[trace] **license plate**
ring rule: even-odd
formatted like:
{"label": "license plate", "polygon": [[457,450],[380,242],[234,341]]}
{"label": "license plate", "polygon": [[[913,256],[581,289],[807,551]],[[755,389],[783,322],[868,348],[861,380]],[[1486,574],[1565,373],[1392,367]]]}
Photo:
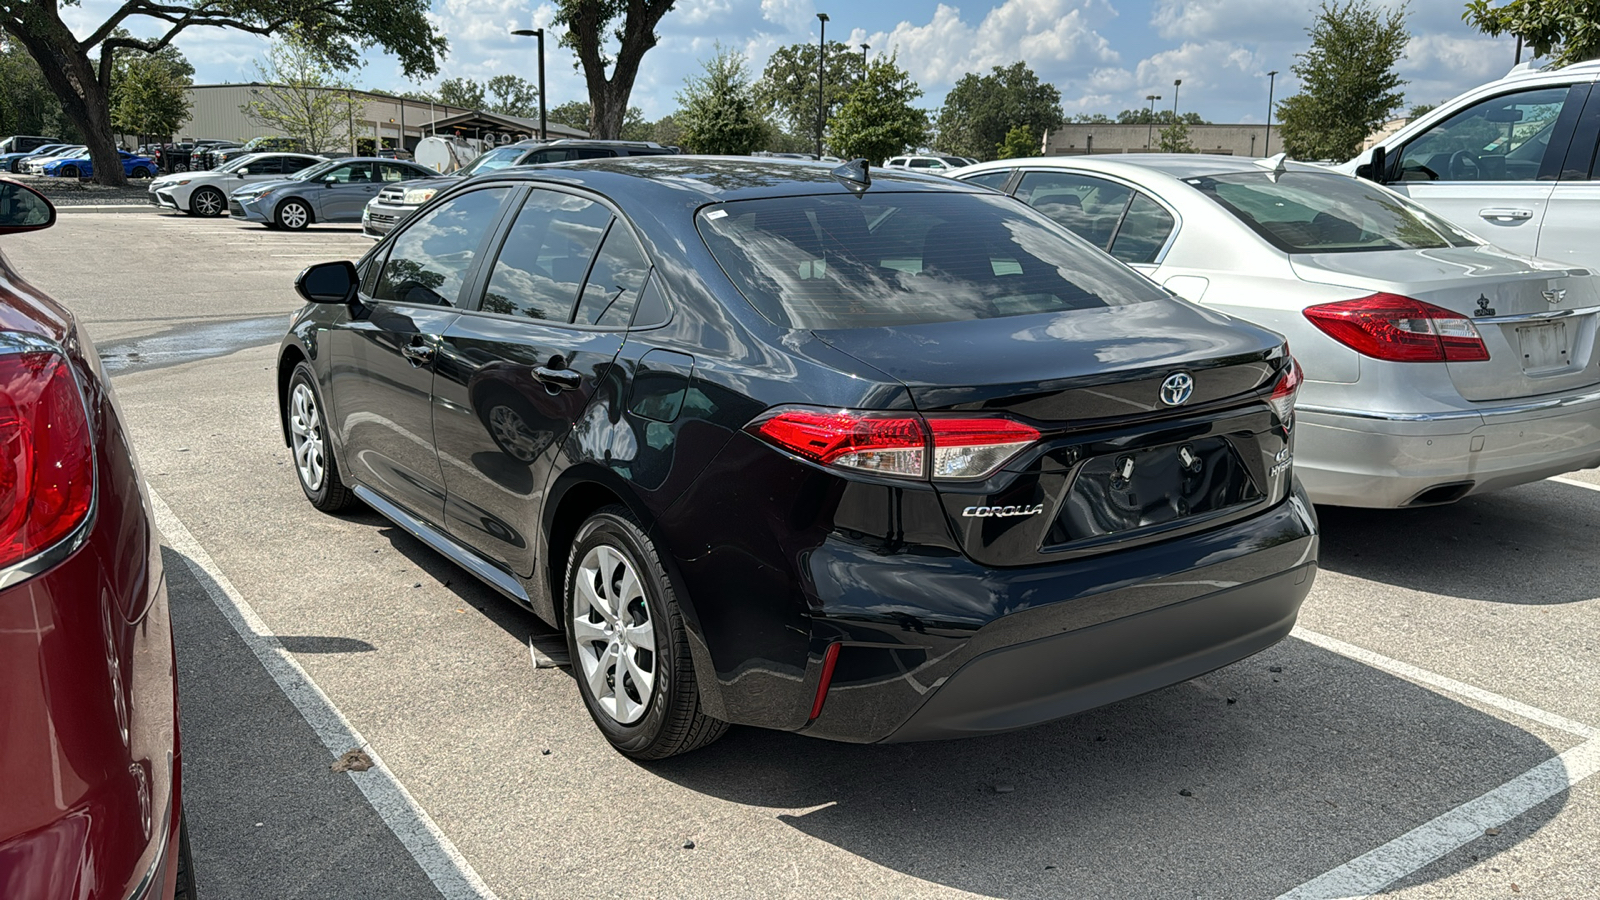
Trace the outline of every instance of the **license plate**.
{"label": "license plate", "polygon": [[1566,322],[1554,322],[1535,325],[1519,326],[1517,332],[1522,358],[1522,369],[1530,375],[1566,369],[1570,363],[1570,346],[1568,342]]}

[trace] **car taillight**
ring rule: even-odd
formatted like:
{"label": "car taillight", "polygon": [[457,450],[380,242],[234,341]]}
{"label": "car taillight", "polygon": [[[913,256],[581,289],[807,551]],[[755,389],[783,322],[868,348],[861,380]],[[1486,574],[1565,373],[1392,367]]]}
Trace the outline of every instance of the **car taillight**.
{"label": "car taillight", "polygon": [[1419,300],[1386,293],[1378,293],[1363,298],[1309,307],[1303,313],[1316,327],[1340,343],[1373,358],[1399,362],[1459,362],[1488,360],[1489,352],[1469,317]]}
{"label": "car taillight", "polygon": [[89,516],[94,490],[93,450],[83,402],[68,362],[57,352],[44,351],[0,355],[0,567],[12,565],[47,549],[74,531]]}
{"label": "car taillight", "polygon": [[1284,423],[1287,429],[1292,427],[1292,416],[1295,399],[1304,379],[1302,369],[1294,358],[1290,356],[1289,363],[1284,369],[1268,400],[1268,402],[1280,421]]}
{"label": "car taillight", "polygon": [[796,408],[779,408],[760,416],[745,429],[770,444],[820,464],[895,477],[942,480],[971,480],[987,477],[1040,437],[1040,431],[1026,424],[998,417],[922,417],[918,415]]}

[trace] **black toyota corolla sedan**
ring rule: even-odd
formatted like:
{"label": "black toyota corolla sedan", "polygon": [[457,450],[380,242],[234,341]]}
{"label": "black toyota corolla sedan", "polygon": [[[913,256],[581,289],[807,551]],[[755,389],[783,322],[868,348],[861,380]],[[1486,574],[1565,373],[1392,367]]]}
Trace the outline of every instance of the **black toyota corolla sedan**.
{"label": "black toyota corolla sedan", "polygon": [[284,429],[303,491],[323,511],[365,503],[567,634],[578,690],[601,731],[623,754],[656,759],[701,747],[736,722],[854,742],[941,739],[1021,728],[1173,684],[1254,654],[1288,635],[1318,566],[1315,515],[1292,477],[1293,403],[1301,375],[1281,336],[1180,300],[1033,211],[986,189],[933,177],[823,164],[728,158],[658,157],[499,170],[439,195],[360,260],[309,267],[296,284],[307,301],[281,347],[278,382]]}

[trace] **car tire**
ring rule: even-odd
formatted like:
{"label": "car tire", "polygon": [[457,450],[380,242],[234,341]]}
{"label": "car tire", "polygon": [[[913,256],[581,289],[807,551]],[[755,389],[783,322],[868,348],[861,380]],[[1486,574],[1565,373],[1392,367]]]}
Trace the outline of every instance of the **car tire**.
{"label": "car tire", "polygon": [[274,220],[276,225],[287,230],[304,230],[313,220],[312,212],[309,206],[303,201],[296,199],[282,201],[275,213]]}
{"label": "car tire", "polygon": [[[640,760],[662,759],[705,747],[725,734],[728,725],[703,713],[688,642],[673,584],[651,539],[627,507],[616,505],[600,509],[580,527],[568,558],[565,583],[565,621],[573,672],[586,707],[606,739],[622,754]],[[651,677],[648,689],[638,684],[634,673]],[[580,590],[580,581],[587,579],[591,585]]]}
{"label": "car tire", "polygon": [[227,201],[223,194],[214,188],[202,187],[193,192],[189,199],[189,212],[202,217],[219,217],[227,212]]}
{"label": "car tire", "polygon": [[179,845],[177,859],[176,887],[172,900],[196,900],[197,895],[195,884],[191,845],[187,829],[187,817],[180,812]]}
{"label": "car tire", "polygon": [[303,361],[297,364],[291,376],[285,399],[286,416],[297,479],[304,493],[313,506],[323,512],[336,513],[350,508],[356,501],[355,495],[343,481],[328,438],[329,430],[314,372],[309,363]]}
{"label": "car tire", "polygon": [[149,169],[142,167],[137,167],[131,172],[130,177],[144,179],[151,178],[152,174]]}
{"label": "car tire", "polygon": [[79,178],[79,171],[77,167],[71,166],[65,166],[59,172],[60,176],[66,178]]}

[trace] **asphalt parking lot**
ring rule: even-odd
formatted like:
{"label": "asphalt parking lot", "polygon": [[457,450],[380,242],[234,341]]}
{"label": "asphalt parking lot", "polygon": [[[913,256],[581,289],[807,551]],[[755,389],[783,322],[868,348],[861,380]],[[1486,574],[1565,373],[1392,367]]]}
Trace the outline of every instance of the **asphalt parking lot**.
{"label": "asphalt parking lot", "polygon": [[[309,262],[354,257],[370,245],[355,228],[321,226],[296,234],[146,211],[127,215],[63,214],[54,229],[0,243],[18,270],[79,314],[110,369],[164,533],[180,675],[186,799],[201,895],[206,898],[893,897],[1339,898],[1357,896],[1594,898],[1600,889],[1600,631],[1600,475],[1591,470],[1442,508],[1395,512],[1322,509],[1323,568],[1295,636],[1261,655],[1187,683],[1023,733],[948,743],[856,747],[743,728],[690,756],[643,766],[613,753],[590,722],[566,669],[535,666],[529,644],[549,645],[545,627],[374,513],[326,517],[304,502],[279,431],[273,392],[276,341],[298,301],[289,282]],[[365,771],[330,771],[340,754],[360,748],[375,764]]]}

